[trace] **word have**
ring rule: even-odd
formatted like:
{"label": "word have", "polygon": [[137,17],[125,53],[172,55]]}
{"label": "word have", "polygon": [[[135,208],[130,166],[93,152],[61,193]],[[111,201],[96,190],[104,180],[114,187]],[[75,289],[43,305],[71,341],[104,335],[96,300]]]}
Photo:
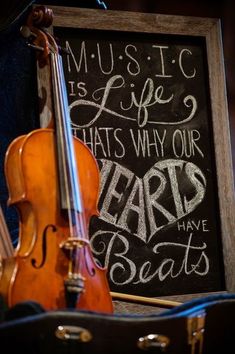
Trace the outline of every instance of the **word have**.
{"label": "word have", "polygon": [[[206,179],[203,173],[195,164],[181,160],[170,159],[157,162],[142,178],[135,176],[133,172],[117,163],[102,159],[101,161],[101,186],[99,208],[100,206],[100,218],[109,223],[130,233],[147,242],[162,228],[177,221],[184,216],[190,214],[204,199],[206,188]],[[181,180],[178,179],[177,171],[180,172]],[[187,190],[187,185],[191,186],[191,189]],[[167,198],[163,196],[167,193]]]}
{"label": "word have", "polygon": [[[123,62],[126,62],[125,69],[129,75],[135,76],[141,73],[141,59],[143,62],[143,48],[138,49],[138,47],[132,44],[124,45],[122,49],[116,47],[116,52],[114,55],[114,46],[112,43],[104,44],[97,43],[90,48],[90,44],[85,41],[81,42],[79,53],[75,53],[75,49],[72,49],[69,41],[66,41],[66,48],[69,53],[67,56],[67,67],[69,74],[72,70],[72,63],[77,73],[85,72],[86,74],[94,68],[94,61],[97,62],[100,72],[105,75],[109,75],[113,73],[115,69],[115,60],[121,61],[123,66]],[[193,54],[191,50],[187,48],[183,48],[176,54],[176,58],[172,58],[171,51],[171,47],[163,45],[150,45],[148,49],[149,53],[144,61],[144,66],[146,66],[146,61],[152,61],[152,70],[155,70],[154,77],[171,78],[176,70],[175,66],[177,63],[180,72],[184,78],[189,79],[194,78],[196,74],[196,68],[190,64],[191,59],[193,59]],[[169,67],[170,72],[167,71]]]}
{"label": "word have", "polygon": [[137,284],[145,284],[157,279],[162,282],[168,278],[176,278],[182,275],[188,276],[194,273],[198,276],[205,276],[209,271],[209,260],[206,251],[207,246],[204,242],[198,243],[193,243],[193,233],[191,233],[187,239],[187,243],[175,242],[161,242],[156,244],[152,250],[153,254],[142,264],[136,264],[134,259],[130,259],[130,254],[134,254],[127,252],[132,248],[127,238],[117,232],[105,231],[97,231],[91,238],[91,244],[94,255],[98,257],[104,256],[105,260],[105,266],[109,271],[110,280],[116,285],[123,285],[132,283]]}
{"label": "word have", "polygon": [[184,221],[186,220],[184,220],[180,222],[177,222],[177,227],[178,231],[187,231],[185,232],[193,231],[197,231],[201,230],[203,232],[209,232],[208,225],[207,227],[208,220],[206,219],[202,220],[197,220],[199,221],[191,220]]}

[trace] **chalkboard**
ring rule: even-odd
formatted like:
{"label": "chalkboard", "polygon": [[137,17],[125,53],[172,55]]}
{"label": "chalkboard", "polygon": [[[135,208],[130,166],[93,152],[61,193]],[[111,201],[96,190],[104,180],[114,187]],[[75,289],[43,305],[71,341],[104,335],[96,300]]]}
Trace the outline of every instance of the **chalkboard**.
{"label": "chalkboard", "polygon": [[96,157],[101,173],[100,192],[98,206],[101,215],[92,218],[90,225],[90,239],[92,250],[98,262],[107,267],[111,291],[150,297],[235,290],[234,200],[229,131],[220,29],[220,22],[216,19],[200,18],[108,11],[61,8],[55,8],[53,31],[61,46],[66,48],[70,54],[63,54],[63,59],[73,133],[87,144]]}

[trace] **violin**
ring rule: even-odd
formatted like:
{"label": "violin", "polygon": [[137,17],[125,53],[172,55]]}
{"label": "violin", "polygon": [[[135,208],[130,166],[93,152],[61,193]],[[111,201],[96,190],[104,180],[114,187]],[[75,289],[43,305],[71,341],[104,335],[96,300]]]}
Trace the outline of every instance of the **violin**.
{"label": "violin", "polygon": [[19,239],[14,255],[14,267],[4,297],[9,307],[23,301],[31,300],[39,303],[47,310],[66,308],[82,309],[112,313],[113,307],[107,279],[106,269],[99,266],[94,260],[90,246],[88,229],[91,216],[98,215],[97,204],[100,180],[97,162],[88,147],[81,141],[72,135],[65,82],[63,72],[62,58],[57,44],[53,36],[45,31],[51,25],[52,11],[42,6],[34,7],[28,19],[27,29],[33,41],[31,45],[37,49],[37,60],[40,67],[49,65],[53,104],[53,112],[48,127],[37,129],[14,140],[7,149],[5,160],[5,173],[9,194],[8,204],[16,207],[19,214]]}

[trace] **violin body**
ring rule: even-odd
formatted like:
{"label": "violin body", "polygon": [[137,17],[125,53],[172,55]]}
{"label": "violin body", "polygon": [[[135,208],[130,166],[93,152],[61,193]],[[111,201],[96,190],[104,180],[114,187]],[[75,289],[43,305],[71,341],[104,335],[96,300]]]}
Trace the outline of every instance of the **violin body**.
{"label": "violin body", "polygon": [[[9,191],[9,205],[14,205],[19,213],[19,239],[14,258],[14,267],[5,296],[9,308],[20,301],[33,300],[41,304],[45,309],[50,310],[68,307],[64,283],[68,273],[69,263],[68,251],[62,246],[71,235],[67,218],[61,213],[58,174],[58,162],[55,149],[55,133],[53,129],[44,128],[36,130],[28,134],[15,139],[8,148],[5,161],[5,173]],[[84,279],[84,288],[77,298],[75,308],[105,312],[112,312],[113,308],[106,276],[106,270],[98,266],[93,258],[89,242],[80,248],[77,254],[79,258],[80,271]],[[73,136],[74,148],[81,191],[83,199],[85,218],[87,226],[92,215],[98,214],[97,205],[99,186],[99,173],[97,164],[91,152],[83,142]]]}

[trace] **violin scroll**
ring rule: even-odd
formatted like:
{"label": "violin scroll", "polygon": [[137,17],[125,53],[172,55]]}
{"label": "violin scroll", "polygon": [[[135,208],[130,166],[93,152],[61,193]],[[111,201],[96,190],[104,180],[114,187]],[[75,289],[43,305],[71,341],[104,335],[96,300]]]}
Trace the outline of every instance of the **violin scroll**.
{"label": "violin scroll", "polygon": [[28,18],[28,19],[27,23],[29,27],[35,26],[33,27],[42,27],[47,28],[51,26],[53,22],[53,13],[51,9],[46,7],[42,5],[43,6],[38,6],[34,8],[33,9]]}
{"label": "violin scroll", "polygon": [[41,68],[49,64],[50,44],[48,40],[48,35],[45,30],[47,28],[51,26],[53,21],[53,14],[52,10],[42,5],[43,6],[38,6],[33,9],[28,17],[26,25],[21,27],[21,32],[22,36],[28,39],[28,46],[31,47],[37,51],[37,57],[38,63]]}

